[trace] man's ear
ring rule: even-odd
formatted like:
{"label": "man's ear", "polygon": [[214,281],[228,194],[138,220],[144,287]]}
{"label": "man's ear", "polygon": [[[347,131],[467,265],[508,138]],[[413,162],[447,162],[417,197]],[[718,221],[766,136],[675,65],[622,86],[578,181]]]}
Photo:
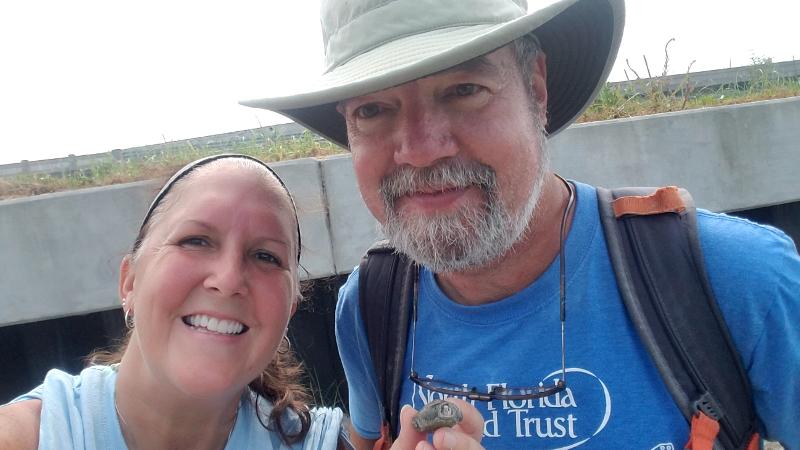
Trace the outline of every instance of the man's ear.
{"label": "man's ear", "polygon": [[[133,290],[135,274],[132,266],[131,255],[126,255],[122,260],[120,266],[119,283],[118,292],[120,300],[129,299],[130,295]],[[132,306],[131,303],[128,304]]]}
{"label": "man's ear", "polygon": [[336,104],[336,110],[341,116],[345,117],[346,116],[344,102],[345,101],[341,101]]}
{"label": "man's ear", "polygon": [[537,104],[537,109],[542,115],[541,119],[546,125],[547,115],[547,103],[548,99],[547,84],[547,77],[546,56],[543,51],[539,51],[534,62],[533,73],[532,79],[530,80],[532,84],[532,91],[534,94],[534,100]]}

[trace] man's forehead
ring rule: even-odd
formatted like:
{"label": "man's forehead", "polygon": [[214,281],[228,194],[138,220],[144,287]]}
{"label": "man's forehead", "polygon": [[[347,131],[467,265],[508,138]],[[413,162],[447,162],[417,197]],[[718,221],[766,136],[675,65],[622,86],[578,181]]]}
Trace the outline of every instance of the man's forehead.
{"label": "man's forehead", "polygon": [[477,57],[440,71],[407,82],[400,85],[363,95],[344,100],[339,104],[344,104],[355,98],[365,97],[387,91],[397,87],[427,79],[461,73],[492,77],[503,77],[507,72],[511,54],[507,47],[503,47],[492,52]]}

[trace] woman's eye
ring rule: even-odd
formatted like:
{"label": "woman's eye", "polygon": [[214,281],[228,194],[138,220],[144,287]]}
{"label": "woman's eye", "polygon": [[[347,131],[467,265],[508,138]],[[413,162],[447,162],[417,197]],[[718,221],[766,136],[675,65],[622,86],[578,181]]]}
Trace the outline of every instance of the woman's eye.
{"label": "woman's eye", "polygon": [[268,252],[264,251],[259,251],[255,253],[255,256],[259,261],[271,264],[280,265],[281,263],[279,258]]}
{"label": "woman's eye", "polygon": [[380,106],[376,104],[372,103],[370,104],[366,104],[358,107],[355,111],[356,116],[360,119],[369,119],[374,117],[378,115],[382,110]]}
{"label": "woman's eye", "polygon": [[191,236],[193,237],[188,237],[181,240],[180,243],[181,246],[192,247],[205,247],[210,245],[208,240],[203,237],[199,237]]}
{"label": "woman's eye", "polygon": [[460,84],[455,87],[454,92],[456,96],[463,97],[470,96],[476,94],[480,90],[480,86],[473,84],[465,83],[467,84]]}

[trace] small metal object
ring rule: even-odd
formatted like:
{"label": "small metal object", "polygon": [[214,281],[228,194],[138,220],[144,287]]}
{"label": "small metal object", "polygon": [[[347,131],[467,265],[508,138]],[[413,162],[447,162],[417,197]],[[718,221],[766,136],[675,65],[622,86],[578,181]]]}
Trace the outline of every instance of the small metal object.
{"label": "small metal object", "polygon": [[435,400],[425,405],[412,420],[412,424],[417,431],[422,432],[432,432],[441,427],[451,427],[460,422],[463,418],[463,414],[455,404],[445,400]]}

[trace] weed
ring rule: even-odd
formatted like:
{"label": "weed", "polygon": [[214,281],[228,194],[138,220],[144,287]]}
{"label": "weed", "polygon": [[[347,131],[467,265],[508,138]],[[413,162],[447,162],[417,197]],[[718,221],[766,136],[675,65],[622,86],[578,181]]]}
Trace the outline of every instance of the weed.
{"label": "weed", "polygon": [[[242,153],[269,162],[308,157],[323,157],[345,152],[341,148],[308,132],[299,136],[283,137],[271,129],[263,127],[252,131],[250,136],[223,143],[215,142],[203,144],[197,139],[158,146],[159,150],[146,156],[121,159],[111,151],[105,160],[88,169],[56,174],[29,174],[0,178],[0,200],[87,187],[123,183],[147,179],[164,178],[189,162],[204,156],[226,152]],[[653,78],[646,56],[642,58],[648,78],[641,78],[637,70],[627,60],[628,70],[624,71],[629,80],[628,69],[636,77],[630,88],[624,91],[608,83],[602,88],[594,102],[577,121],[584,122],[605,120],[697,108],[796,96],[800,96],[800,79],[782,77],[776,72],[771,57],[752,56],[749,80],[711,88],[694,89],[689,75],[693,62],[687,68],[684,76],[676,87],[670,88],[667,82],[670,61],[668,48],[675,39],[670,39],[664,46],[665,59],[661,74]]]}
{"label": "weed", "polygon": [[205,156],[228,152],[245,154],[269,162],[309,157],[323,157],[344,152],[341,148],[327,141],[320,139],[307,131],[303,135],[286,138],[253,133],[250,139],[222,144],[199,145],[188,141],[171,145],[162,146],[161,150],[143,157],[134,157],[118,160],[110,152],[104,160],[88,169],[65,173],[47,174],[23,174],[0,179],[0,200],[89,187],[116,184],[142,180],[164,178],[189,162]]}
{"label": "weed", "polygon": [[[625,75],[631,82],[626,91],[607,83],[601,90],[595,101],[577,121],[587,122],[622,118],[705,107],[725,105],[796,96],[800,96],[800,79],[781,77],[775,69],[771,57],[751,57],[750,75],[748,79],[717,87],[696,89],[691,82],[690,71],[694,61],[687,67],[681,82],[671,88],[668,82],[669,60],[669,46],[675,39],[670,39],[664,47],[665,61],[661,75],[652,78],[647,58],[643,57],[644,65],[648,78],[643,78],[627,59]],[[631,80],[630,72],[635,78]]]}

